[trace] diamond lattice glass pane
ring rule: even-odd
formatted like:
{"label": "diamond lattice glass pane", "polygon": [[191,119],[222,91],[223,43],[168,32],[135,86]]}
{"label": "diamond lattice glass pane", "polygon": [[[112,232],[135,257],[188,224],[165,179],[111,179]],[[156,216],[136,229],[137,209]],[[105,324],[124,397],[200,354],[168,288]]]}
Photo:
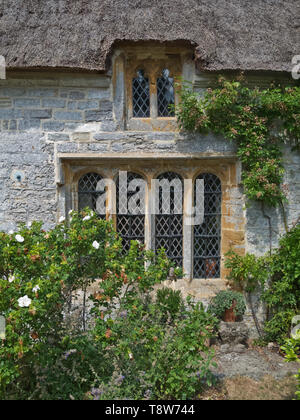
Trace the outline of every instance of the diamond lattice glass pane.
{"label": "diamond lattice glass pane", "polygon": [[167,172],[162,174],[158,177],[159,185],[158,193],[159,195],[159,214],[183,214],[183,183],[182,179],[178,174],[171,172]]}
{"label": "diamond lattice glass pane", "polygon": [[103,219],[107,218],[106,217],[105,201],[103,206],[98,205],[100,200],[105,193],[105,189],[101,183],[103,177],[96,173],[88,173],[81,177],[78,183],[78,209],[81,210],[86,207],[90,208],[98,214],[99,218]]}
{"label": "diamond lattice glass pane", "polygon": [[[143,177],[139,174],[128,172],[126,176],[126,183],[122,183],[118,177],[116,190],[117,198],[116,196],[117,214],[117,230],[122,238],[123,248],[123,252],[127,252],[130,248],[130,244],[132,240],[138,240],[143,243],[145,239],[145,216],[143,212],[143,205],[141,205],[140,200],[132,200],[134,194],[141,192],[141,198],[144,203],[145,199],[145,190],[143,187]],[[124,213],[120,213],[120,207],[127,211]],[[137,204],[130,206],[130,201]],[[121,207],[120,205],[121,200],[123,205]]]}
{"label": "diamond lattice glass pane", "polygon": [[[194,277],[199,278],[220,278],[221,232],[221,214],[222,196],[221,183],[218,177],[212,174],[202,174],[197,179],[204,179],[204,221],[202,225],[196,225],[194,228]],[[194,193],[196,195],[196,185]]]}
{"label": "diamond lattice glass pane", "polygon": [[169,117],[175,115],[173,110],[170,110],[170,105],[174,105],[175,101],[174,100],[174,79],[169,76],[170,73],[168,69],[163,70],[162,77],[157,79],[157,89],[158,111],[158,117]]}
{"label": "diamond lattice glass pane", "polygon": [[141,69],[138,72],[138,77],[133,79],[132,84],[133,106],[133,116],[137,118],[146,118],[150,117],[150,99],[149,82],[148,78],[144,78],[144,73]]}
{"label": "diamond lattice glass pane", "polygon": [[[160,188],[158,189],[159,195],[159,213],[155,217],[155,247],[156,251],[162,248],[164,248],[169,259],[173,261],[178,266],[182,266],[183,256],[183,213],[177,214],[179,208],[183,209],[183,182],[181,178],[178,174],[172,172],[168,172],[159,176],[158,180],[167,180],[172,187],[168,189]],[[174,181],[179,185],[177,187]],[[179,186],[179,193],[177,190]],[[166,193],[169,196],[165,196]]]}

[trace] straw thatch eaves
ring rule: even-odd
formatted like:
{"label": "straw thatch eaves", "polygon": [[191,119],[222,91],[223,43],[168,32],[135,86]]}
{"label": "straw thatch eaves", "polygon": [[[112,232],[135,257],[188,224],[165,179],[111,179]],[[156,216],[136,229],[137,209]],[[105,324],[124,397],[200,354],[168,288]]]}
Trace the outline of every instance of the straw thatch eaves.
{"label": "straw thatch eaves", "polygon": [[0,0],[0,54],[5,56],[9,68],[62,68],[101,71],[105,71],[110,53],[116,40],[130,40],[134,41],[149,40],[165,41],[184,40],[197,44],[196,57],[199,65],[206,70],[228,70],[232,69],[290,71],[292,56],[299,54],[300,0]]}

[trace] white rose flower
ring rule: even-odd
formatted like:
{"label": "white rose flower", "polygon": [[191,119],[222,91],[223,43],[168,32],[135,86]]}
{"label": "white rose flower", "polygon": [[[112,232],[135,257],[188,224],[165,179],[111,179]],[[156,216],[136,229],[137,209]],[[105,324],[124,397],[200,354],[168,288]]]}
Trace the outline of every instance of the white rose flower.
{"label": "white rose flower", "polygon": [[11,229],[8,233],[11,235],[15,234],[14,233],[13,229],[12,231]]}
{"label": "white rose flower", "polygon": [[24,238],[20,235],[19,234],[15,236],[15,239],[18,240],[16,241],[20,243],[24,242]]}
{"label": "white rose flower", "polygon": [[95,249],[99,249],[100,245],[97,241],[94,241],[92,245]]}
{"label": "white rose flower", "polygon": [[65,217],[63,216],[61,216],[59,220],[59,223],[61,223],[65,221]]}
{"label": "white rose flower", "polygon": [[91,219],[92,218],[88,215],[89,216],[85,216],[83,219],[83,221],[87,221]]}
{"label": "white rose flower", "polygon": [[31,304],[32,300],[26,295],[24,296],[23,297],[18,299],[18,301],[19,307],[23,308],[24,307],[29,307]]}
{"label": "white rose flower", "polygon": [[41,288],[37,285],[31,290],[35,293],[38,292],[40,289]]}
{"label": "white rose flower", "polygon": [[15,280],[15,277],[14,276],[10,276],[8,280],[10,284],[11,283]]}

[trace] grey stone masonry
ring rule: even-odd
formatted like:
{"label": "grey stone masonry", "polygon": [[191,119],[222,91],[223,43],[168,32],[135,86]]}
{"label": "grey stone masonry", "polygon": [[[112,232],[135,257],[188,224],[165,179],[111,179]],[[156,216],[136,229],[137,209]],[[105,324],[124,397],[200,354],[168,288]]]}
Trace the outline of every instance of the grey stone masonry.
{"label": "grey stone masonry", "polygon": [[[29,72],[8,72],[6,80],[0,80],[0,231],[16,229],[18,222],[29,222],[33,220],[42,220],[46,229],[54,225],[61,215],[66,215],[72,204],[69,186],[65,185],[62,167],[62,159],[91,159],[96,163],[110,158],[126,159],[130,158],[141,159],[152,155],[161,160],[177,157],[183,158],[188,165],[189,159],[210,159],[222,167],[225,159],[236,159],[236,148],[234,144],[222,138],[211,135],[193,135],[176,132],[160,131],[151,131],[151,125],[147,131],[125,131],[126,121],[121,121],[123,112],[119,105],[124,99],[124,93],[120,90],[114,93],[112,78],[99,74],[80,74]],[[261,207],[252,203],[250,207],[246,207],[238,170],[235,176],[236,182],[226,192],[230,209],[226,214],[225,221],[233,230],[240,231],[241,221],[245,220],[245,241],[240,246],[243,250],[260,255],[264,254],[271,246],[277,246],[279,237],[284,233],[284,225],[281,211]],[[300,217],[300,154],[286,147],[284,153],[286,173],[284,180],[289,202],[286,206],[287,223],[291,227]],[[196,296],[203,296],[203,291],[212,289],[211,283],[203,285],[196,280],[192,287]],[[208,77],[204,75],[195,85],[198,90],[204,89]],[[254,329],[249,310],[244,318],[253,334]],[[262,320],[265,314],[263,308],[258,308],[257,312]],[[183,284],[182,289],[187,290],[187,283]],[[212,290],[217,291],[220,286],[216,285]]]}
{"label": "grey stone masonry", "polygon": [[[8,72],[6,80],[0,80],[0,132],[1,136],[0,175],[1,182],[0,221],[0,228],[7,224],[23,220],[25,216],[33,218],[42,214],[48,220],[55,221],[62,210],[53,204],[60,193],[55,184],[59,177],[57,163],[59,154],[94,154],[98,156],[106,154],[154,153],[163,156],[169,154],[212,156],[219,158],[235,155],[236,150],[234,144],[216,136],[192,136],[173,132],[145,131],[141,132],[117,131],[118,123],[114,114],[112,78],[104,75],[28,72]],[[271,242],[273,246],[277,245],[279,236],[285,231],[281,214],[278,210],[265,209],[265,215],[259,206],[253,205],[245,210],[246,220],[246,251],[262,254],[267,251]],[[41,168],[39,177],[34,180],[36,191],[41,191],[40,187],[47,185],[50,205],[40,209],[38,213],[30,210],[30,201],[25,203],[22,212],[15,213],[14,201],[18,198],[10,184],[13,170],[25,170],[28,179],[36,176],[36,171],[29,168]],[[286,181],[289,203],[286,210],[289,226],[299,218],[300,195],[300,155],[293,152],[287,147],[285,151]],[[241,212],[242,190],[231,190],[231,213],[225,221],[238,226],[239,220],[244,216]],[[207,76],[203,76],[201,88],[205,87]],[[47,180],[41,177],[43,173],[48,176]],[[43,172],[49,164],[49,172]],[[24,196],[27,191],[26,183],[24,187]],[[269,220],[272,221],[271,234]]]}
{"label": "grey stone masonry", "polygon": [[101,122],[106,122],[106,128],[110,126],[114,128],[110,83],[108,77],[68,77],[64,75],[53,78],[53,75],[44,78],[40,75],[36,78],[34,74],[29,74],[28,78],[21,74],[0,81],[0,131],[19,132],[34,129],[42,132],[71,131],[87,123],[98,122],[98,129],[101,129]]}

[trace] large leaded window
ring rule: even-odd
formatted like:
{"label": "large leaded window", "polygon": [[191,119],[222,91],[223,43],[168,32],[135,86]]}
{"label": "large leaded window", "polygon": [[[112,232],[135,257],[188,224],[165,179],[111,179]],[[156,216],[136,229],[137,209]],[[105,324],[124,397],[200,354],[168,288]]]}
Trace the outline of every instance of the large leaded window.
{"label": "large leaded window", "polygon": [[[193,264],[194,270],[194,278],[220,278],[220,262],[221,252],[220,248],[221,244],[221,199],[222,197],[221,182],[218,177],[212,174],[207,173],[199,176],[197,179],[204,179],[204,220],[203,224],[194,226],[194,260]],[[194,189],[194,195],[196,198],[197,190],[197,182],[195,182]]]}
{"label": "large leaded window", "polygon": [[106,192],[102,176],[96,173],[87,173],[81,177],[78,183],[78,209],[81,210],[86,207],[90,208],[98,214],[100,218],[105,219],[106,215],[106,206],[104,194]]}
{"label": "large leaded window", "polygon": [[167,172],[158,177],[158,209],[155,219],[155,247],[156,251],[162,248],[164,248],[168,257],[178,266],[182,267],[183,253],[183,180],[178,174],[171,172]]}
{"label": "large leaded window", "polygon": [[128,172],[123,179],[122,175],[117,178],[116,193],[117,221],[116,223],[118,232],[122,238],[123,246],[124,251],[128,251],[130,247],[130,242],[133,240],[137,240],[144,243],[145,237],[145,208],[143,203],[145,203],[145,182],[142,176],[132,172]]}
{"label": "large leaded window", "polygon": [[[131,240],[138,240],[157,252],[160,248],[164,248],[168,257],[178,266],[182,267],[192,277],[196,279],[212,279],[221,277],[221,226],[222,188],[220,179],[216,175],[209,173],[203,173],[196,178],[193,186],[194,200],[194,207],[203,205],[203,200],[197,200],[198,194],[203,194],[203,183],[204,185],[204,216],[202,224],[191,226],[185,223],[184,208],[188,206],[189,201],[185,203],[184,194],[185,183],[180,175],[171,171],[166,172],[155,178],[154,186],[151,184],[151,194],[145,179],[140,173],[120,171],[118,176],[110,176],[117,182],[107,183],[101,175],[93,172],[83,175],[78,182],[78,210],[89,207],[95,211],[104,220],[107,214],[115,215],[115,226],[122,239],[124,252],[128,252]],[[146,212],[146,208],[152,209],[153,203],[148,200],[152,197],[155,190],[154,211]],[[197,214],[203,213],[203,206],[197,210]],[[196,181],[204,180],[200,183]]]}

